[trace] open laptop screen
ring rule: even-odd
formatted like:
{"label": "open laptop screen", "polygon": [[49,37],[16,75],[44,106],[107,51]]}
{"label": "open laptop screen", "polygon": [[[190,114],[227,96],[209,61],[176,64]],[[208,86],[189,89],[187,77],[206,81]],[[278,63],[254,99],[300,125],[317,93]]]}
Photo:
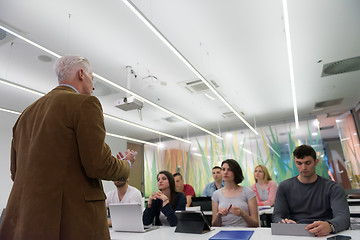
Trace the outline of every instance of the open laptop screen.
{"label": "open laptop screen", "polygon": [[200,206],[202,211],[212,211],[212,202],[211,197],[192,197],[192,206]]}

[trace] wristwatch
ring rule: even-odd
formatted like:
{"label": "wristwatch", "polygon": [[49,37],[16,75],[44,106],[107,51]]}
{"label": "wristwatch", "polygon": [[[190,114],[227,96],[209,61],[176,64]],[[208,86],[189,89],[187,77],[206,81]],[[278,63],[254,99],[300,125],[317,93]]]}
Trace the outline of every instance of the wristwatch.
{"label": "wristwatch", "polygon": [[335,233],[335,229],[334,225],[330,222],[328,220],[328,222],[330,226],[331,230],[330,234],[334,234]]}

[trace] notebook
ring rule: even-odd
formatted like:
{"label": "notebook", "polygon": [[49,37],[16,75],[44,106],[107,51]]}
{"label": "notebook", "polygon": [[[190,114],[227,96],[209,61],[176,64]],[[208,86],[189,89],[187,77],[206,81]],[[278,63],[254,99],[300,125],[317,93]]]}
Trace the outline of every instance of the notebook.
{"label": "notebook", "polygon": [[310,224],[295,224],[275,223],[271,223],[271,229],[272,235],[281,235],[300,236],[310,236],[314,237],[315,235],[306,230],[305,229],[306,226]]}
{"label": "notebook", "polygon": [[159,228],[156,226],[148,226],[144,227],[142,220],[142,206],[137,203],[119,203],[115,204],[109,204],[109,207],[112,224],[113,231],[136,232],[144,232]]}
{"label": "notebook", "polygon": [[249,240],[254,232],[254,231],[237,230],[235,231],[227,231],[221,230],[223,231],[220,231],[216,234],[209,238],[209,240],[231,240],[229,239],[236,240]]}

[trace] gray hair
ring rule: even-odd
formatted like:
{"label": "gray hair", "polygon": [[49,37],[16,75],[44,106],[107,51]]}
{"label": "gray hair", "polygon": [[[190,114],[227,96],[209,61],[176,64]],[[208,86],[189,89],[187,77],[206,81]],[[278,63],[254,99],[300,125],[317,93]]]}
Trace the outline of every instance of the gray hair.
{"label": "gray hair", "polygon": [[54,69],[58,78],[59,83],[67,79],[71,79],[76,72],[80,69],[83,69],[84,72],[89,73],[90,73],[91,69],[89,61],[85,58],[78,56],[72,56],[68,55],[70,56],[64,56],[58,59],[57,60],[54,65]]}

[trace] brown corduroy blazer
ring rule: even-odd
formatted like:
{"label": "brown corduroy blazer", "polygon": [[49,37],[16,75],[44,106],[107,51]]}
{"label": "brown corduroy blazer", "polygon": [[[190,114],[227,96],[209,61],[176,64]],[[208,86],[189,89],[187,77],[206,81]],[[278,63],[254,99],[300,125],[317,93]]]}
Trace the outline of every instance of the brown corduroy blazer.
{"label": "brown corduroy blazer", "polygon": [[11,174],[13,185],[8,201],[0,233],[0,239],[5,240],[11,239],[22,240],[64,239],[69,240],[76,239],[99,240],[110,239],[105,204],[105,196],[100,179],[109,180],[116,180],[120,178],[128,178],[129,172],[129,162],[115,159],[111,154],[110,148],[105,144],[105,131],[103,115],[101,104],[96,97],[77,93],[68,86],[59,86],[28,107],[20,116],[14,126],[11,153]]}

